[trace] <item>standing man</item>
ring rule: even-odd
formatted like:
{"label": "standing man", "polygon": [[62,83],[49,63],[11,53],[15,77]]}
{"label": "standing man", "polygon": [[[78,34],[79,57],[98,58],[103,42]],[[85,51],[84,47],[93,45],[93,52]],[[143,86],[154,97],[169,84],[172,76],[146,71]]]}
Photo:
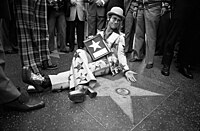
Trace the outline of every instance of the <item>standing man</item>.
{"label": "standing man", "polygon": [[193,79],[193,75],[190,71],[190,66],[192,63],[193,65],[196,58],[199,59],[198,54],[197,42],[199,38],[200,31],[199,20],[199,1],[193,0],[190,1],[186,0],[172,0],[172,19],[170,25],[168,34],[165,45],[164,54],[162,60],[163,67],[161,71],[162,75],[169,76],[170,72],[170,68],[174,54],[174,49],[176,41],[177,43],[177,38],[180,37],[180,47],[178,53],[178,61],[180,65],[178,70],[181,74],[190,79]]}
{"label": "standing man", "polygon": [[69,32],[69,44],[71,53],[73,50],[74,52],[75,44],[75,30],[76,28],[77,39],[78,49],[80,49],[84,48],[84,42],[83,44],[84,38],[84,24],[86,23],[84,23],[86,19],[86,15],[85,2],[84,0],[71,0],[70,3],[71,7],[70,5],[70,14],[68,18],[67,17],[67,21],[69,28],[68,26]]}
{"label": "standing man", "polygon": [[69,48],[67,48],[66,43],[66,32],[67,30],[66,15],[68,18],[69,14],[69,5],[68,7],[69,3],[68,0],[48,0],[48,21],[49,39],[49,48],[50,52],[54,51],[55,49],[55,31],[56,29],[57,39],[57,47],[60,46],[60,52],[64,52],[67,53],[69,52]]}
{"label": "standing man", "polygon": [[[137,0],[138,6],[137,21],[135,34],[135,38],[133,48],[135,51],[135,56],[134,56],[136,60],[138,59],[142,59],[141,56],[142,56],[141,51],[143,47],[144,42],[145,44],[145,58],[146,68],[149,69],[153,67],[153,65],[154,61],[153,61],[155,50],[156,45],[157,31],[160,18],[161,14],[161,7],[165,5],[159,0]],[[145,40],[146,38],[146,42]]]}
{"label": "standing man", "polygon": [[15,0],[15,10],[17,29],[17,35],[19,47],[20,54],[21,58],[22,66],[26,66],[31,68],[32,72],[36,74],[40,77],[41,75],[38,67],[42,67],[42,69],[56,69],[57,65],[52,64],[51,61],[49,54],[48,42],[49,42],[48,26],[47,21],[47,5],[46,0],[36,0],[38,1],[32,0]]}
{"label": "standing man", "polygon": [[44,102],[42,101],[35,100],[28,97],[26,92],[22,93],[17,89],[17,88],[5,74],[4,72],[5,64],[4,53],[2,39],[2,22],[1,24],[2,18],[5,18],[10,19],[10,12],[8,4],[8,0],[0,0],[0,39],[0,104],[3,104],[4,107],[11,108],[15,110],[22,111],[28,111],[41,108],[45,106]]}
{"label": "standing man", "polygon": [[106,5],[108,1],[109,0],[87,0],[89,1],[88,12],[88,36],[89,36],[93,35],[92,36],[96,35],[98,29],[100,32],[105,26],[106,18],[105,20],[106,16]]}

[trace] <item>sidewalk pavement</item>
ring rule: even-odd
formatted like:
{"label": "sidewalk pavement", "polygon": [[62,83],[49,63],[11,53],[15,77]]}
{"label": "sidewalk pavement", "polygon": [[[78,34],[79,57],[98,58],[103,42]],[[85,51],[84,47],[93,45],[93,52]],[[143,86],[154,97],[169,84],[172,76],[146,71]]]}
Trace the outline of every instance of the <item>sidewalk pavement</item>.
{"label": "sidewalk pavement", "polygon": [[[68,91],[56,92],[48,92],[37,94],[31,94],[32,97],[37,97],[45,101],[46,107],[42,109],[25,113],[21,113],[14,111],[7,111],[0,109],[0,130],[3,131],[199,131],[200,127],[200,69],[196,68],[193,72],[194,76],[193,80],[188,79],[181,75],[173,64],[171,69],[171,73],[168,77],[161,75],[160,71],[162,67],[161,64],[161,57],[155,57],[154,67],[151,69],[146,69],[144,62],[137,62],[129,63],[132,70],[136,71],[139,75],[136,75],[137,81],[136,83],[128,83],[121,74],[114,77],[108,75],[104,77],[97,77],[98,82],[95,89],[98,93],[97,97],[93,99],[87,97],[84,103],[75,104],[70,101],[68,97]],[[11,55],[6,55],[6,73],[16,85],[21,86],[25,85],[22,81],[20,76],[21,74],[20,58],[16,53]],[[53,71],[44,71],[43,74],[56,74],[64,71],[69,70],[73,53],[66,54],[58,54],[60,57],[52,57],[53,63],[57,63],[59,68]]]}

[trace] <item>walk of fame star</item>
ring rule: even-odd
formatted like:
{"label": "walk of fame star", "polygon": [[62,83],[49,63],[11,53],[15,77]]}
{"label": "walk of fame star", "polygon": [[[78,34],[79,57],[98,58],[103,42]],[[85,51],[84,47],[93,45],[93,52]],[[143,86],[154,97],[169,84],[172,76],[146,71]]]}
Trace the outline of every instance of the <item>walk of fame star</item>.
{"label": "walk of fame star", "polygon": [[91,47],[94,49],[94,53],[95,52],[97,48],[101,48],[101,46],[99,46],[100,41],[96,42],[92,40],[92,45],[88,46]]}
{"label": "walk of fame star", "polygon": [[100,87],[95,88],[95,92],[96,90],[98,94],[97,96],[110,96],[114,101],[123,111],[130,119],[133,123],[134,120],[133,115],[132,101],[131,96],[163,96],[163,94],[160,94],[146,90],[142,89],[138,87],[132,86],[131,85],[126,79],[122,77],[122,78],[115,80],[110,80],[102,77],[98,77],[97,79],[99,84],[100,84]]}

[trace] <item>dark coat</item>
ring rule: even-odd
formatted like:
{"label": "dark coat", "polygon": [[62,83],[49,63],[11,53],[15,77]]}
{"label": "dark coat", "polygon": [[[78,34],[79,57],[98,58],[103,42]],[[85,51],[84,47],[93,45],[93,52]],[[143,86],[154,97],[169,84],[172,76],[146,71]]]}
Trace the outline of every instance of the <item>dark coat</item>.
{"label": "dark coat", "polygon": [[122,8],[124,11],[124,0],[109,0],[108,4],[107,5],[107,9],[106,7],[107,12],[111,10],[112,7],[117,7],[115,6]]}
{"label": "dark coat", "polygon": [[9,7],[9,0],[0,0],[0,4],[1,2],[0,7],[0,18],[11,19],[11,17]]}

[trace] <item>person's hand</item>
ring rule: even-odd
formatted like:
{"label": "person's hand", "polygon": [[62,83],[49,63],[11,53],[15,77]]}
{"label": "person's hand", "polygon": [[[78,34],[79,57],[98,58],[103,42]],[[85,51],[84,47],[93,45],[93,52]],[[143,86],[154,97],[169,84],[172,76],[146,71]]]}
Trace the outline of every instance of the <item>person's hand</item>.
{"label": "person's hand", "polygon": [[125,78],[126,76],[127,81],[132,82],[136,82],[136,78],[133,76],[137,74],[137,73],[130,70],[125,73]]}
{"label": "person's hand", "polygon": [[164,15],[167,10],[166,7],[162,7],[161,12],[161,16]]}
{"label": "person's hand", "polygon": [[94,37],[95,36],[91,35],[86,38],[89,39],[90,39]]}
{"label": "person's hand", "polygon": [[93,0],[88,0],[89,3],[93,3],[95,1]]}
{"label": "person's hand", "polygon": [[97,6],[103,6],[103,4],[101,0],[97,0],[96,2]]}

